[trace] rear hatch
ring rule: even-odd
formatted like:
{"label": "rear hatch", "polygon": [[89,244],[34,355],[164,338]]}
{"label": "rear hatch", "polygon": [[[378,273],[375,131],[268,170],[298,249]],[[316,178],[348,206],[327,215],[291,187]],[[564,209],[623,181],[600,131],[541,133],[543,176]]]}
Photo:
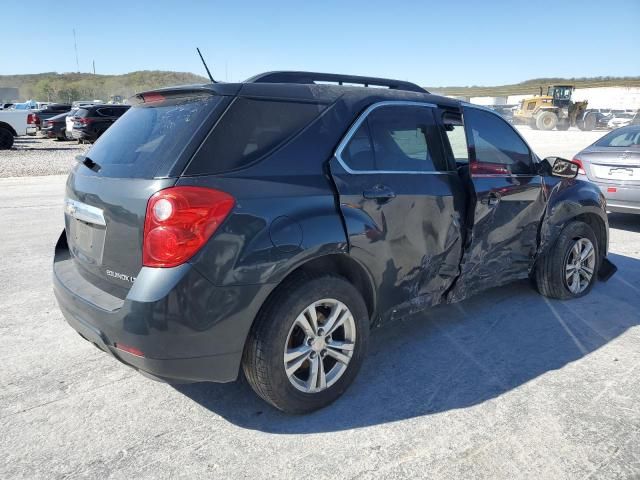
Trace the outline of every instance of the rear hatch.
{"label": "rear hatch", "polygon": [[149,94],[130,109],[109,129],[100,138],[72,170],[66,185],[65,216],[67,242],[74,267],[91,284],[120,298],[125,297],[142,266],[142,249],[144,224],[147,202],[154,193],[175,184],[177,177],[227,102],[227,97],[196,91],[181,90],[176,93]]}

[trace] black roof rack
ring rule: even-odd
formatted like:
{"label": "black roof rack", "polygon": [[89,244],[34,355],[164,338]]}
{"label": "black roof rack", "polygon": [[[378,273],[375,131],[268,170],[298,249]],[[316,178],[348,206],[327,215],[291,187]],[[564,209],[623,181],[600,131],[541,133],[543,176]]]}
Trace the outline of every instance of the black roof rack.
{"label": "black roof rack", "polygon": [[282,83],[313,84],[317,82],[334,82],[340,85],[346,84],[355,84],[367,87],[373,86],[380,87],[387,87],[391,89],[410,91],[422,93],[430,93],[414,83],[398,80],[373,77],[313,72],[291,71],[273,71],[259,74],[246,80],[245,83]]}

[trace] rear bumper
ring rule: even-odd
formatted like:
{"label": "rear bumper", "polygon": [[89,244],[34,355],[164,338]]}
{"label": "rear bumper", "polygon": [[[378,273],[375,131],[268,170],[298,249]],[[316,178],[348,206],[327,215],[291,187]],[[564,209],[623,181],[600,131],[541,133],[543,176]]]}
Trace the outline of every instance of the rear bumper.
{"label": "rear bumper", "polygon": [[640,214],[640,186],[624,186],[609,184],[596,183],[603,193],[607,201],[607,211],[617,213],[631,213]]}
{"label": "rear bumper", "polygon": [[77,128],[73,128],[71,132],[71,135],[74,139],[90,141],[95,141],[96,137],[92,133],[81,130],[75,129]]}
{"label": "rear bumper", "polygon": [[[125,299],[118,299],[92,285],[79,273],[66,248],[59,248],[62,242],[67,247],[64,232],[57,246],[53,269],[54,293],[65,319],[81,336],[120,361],[148,376],[171,383],[197,382],[202,381],[229,382],[236,379],[240,366],[245,340],[253,320],[270,289],[263,285],[215,287],[190,264],[170,269],[142,269]],[[138,356],[116,347],[120,344],[140,350],[145,356]]]}

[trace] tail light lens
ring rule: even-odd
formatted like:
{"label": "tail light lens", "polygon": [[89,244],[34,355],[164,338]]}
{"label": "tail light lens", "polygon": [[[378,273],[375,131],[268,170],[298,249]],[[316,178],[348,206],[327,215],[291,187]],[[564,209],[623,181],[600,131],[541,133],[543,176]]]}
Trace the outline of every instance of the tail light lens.
{"label": "tail light lens", "polygon": [[91,123],[91,119],[87,117],[74,117],[74,121],[81,124],[82,125],[87,125]]}
{"label": "tail light lens", "polygon": [[148,200],[144,229],[143,252],[143,265],[150,267],[175,267],[190,259],[209,239],[228,215],[236,203],[234,198],[227,193],[208,188],[186,186],[182,187],[174,187],[159,191]]}
{"label": "tail light lens", "polygon": [[33,113],[29,113],[27,117],[27,124],[32,125],[39,123],[39,119],[37,115]]}
{"label": "tail light lens", "polygon": [[586,175],[585,168],[584,170],[583,162],[578,158],[573,158],[573,162],[578,164],[579,168],[578,169],[578,174],[582,175]]}

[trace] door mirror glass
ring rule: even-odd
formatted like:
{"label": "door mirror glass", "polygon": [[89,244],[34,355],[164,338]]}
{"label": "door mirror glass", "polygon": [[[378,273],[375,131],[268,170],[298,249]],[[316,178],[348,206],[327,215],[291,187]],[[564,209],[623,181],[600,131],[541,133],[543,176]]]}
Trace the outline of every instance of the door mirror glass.
{"label": "door mirror glass", "polygon": [[572,161],[559,157],[548,157],[543,160],[542,164],[544,172],[556,177],[573,179],[578,175],[579,165]]}

